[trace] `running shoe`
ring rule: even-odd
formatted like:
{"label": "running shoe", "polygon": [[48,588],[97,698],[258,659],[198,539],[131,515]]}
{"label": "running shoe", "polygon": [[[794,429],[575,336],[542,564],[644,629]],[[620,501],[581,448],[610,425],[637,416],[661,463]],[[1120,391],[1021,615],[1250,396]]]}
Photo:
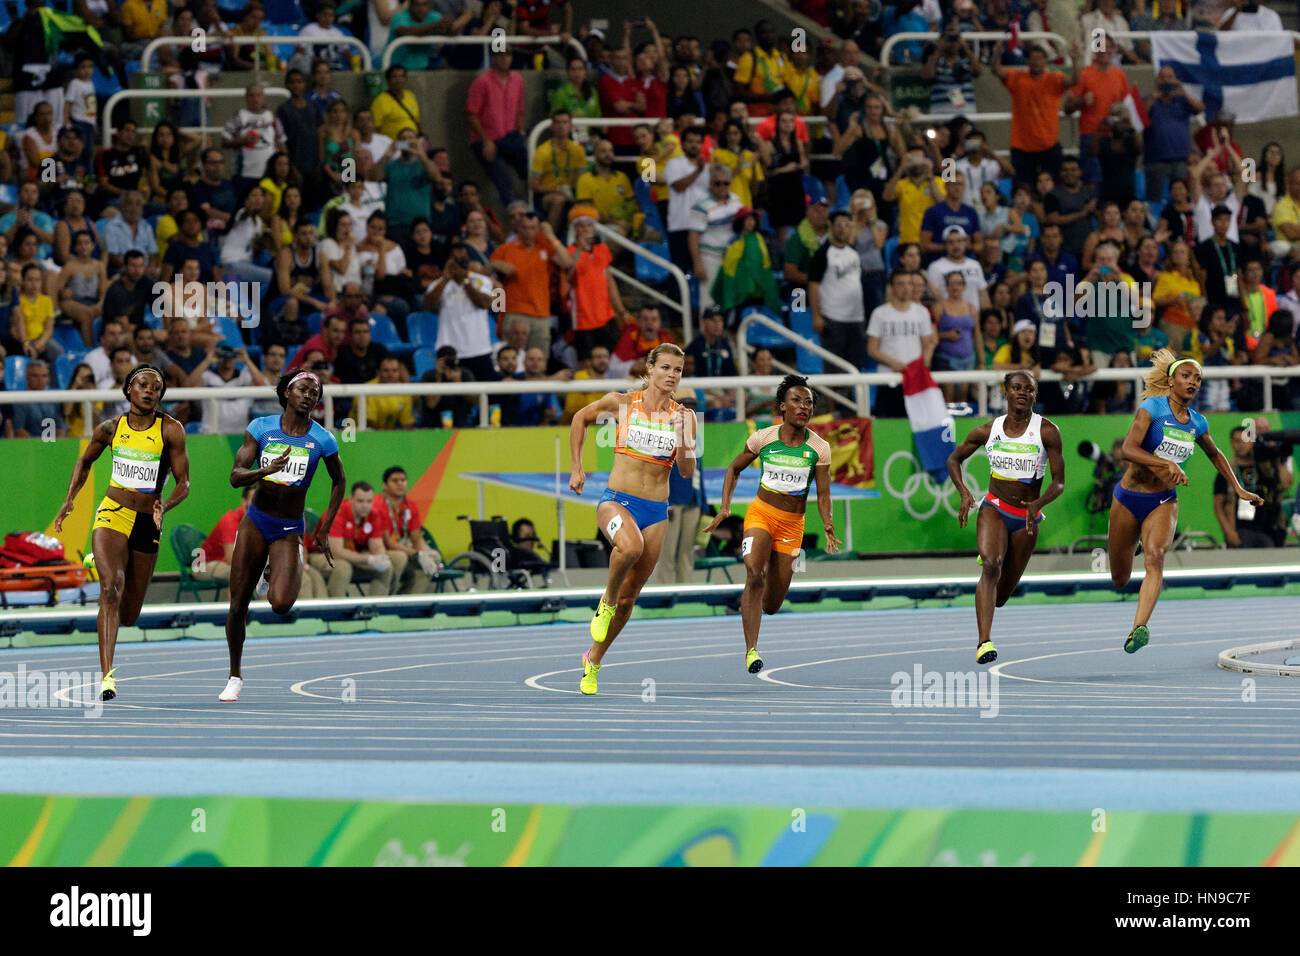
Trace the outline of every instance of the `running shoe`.
{"label": "running shoe", "polygon": [[1127,638],[1124,644],[1124,648],[1125,652],[1131,654],[1145,646],[1149,643],[1150,637],[1148,628],[1144,625],[1137,625]]}
{"label": "running shoe", "polygon": [[752,648],[748,650],[745,658],[747,671],[752,674],[758,674],[764,665],[763,659],[759,654],[756,648]]}
{"label": "running shoe", "polygon": [[615,605],[606,604],[601,597],[598,601],[598,607],[590,625],[590,635],[595,643],[601,643],[605,641],[612,618],[616,609]]}
{"label": "running shoe", "polygon": [[266,597],[269,592],[270,586],[269,580],[265,571],[264,571],[256,586],[255,595],[258,600]]}
{"label": "running shoe", "polygon": [[233,702],[237,701],[242,687],[243,679],[231,675],[225,688],[219,696],[219,701],[224,702]]}
{"label": "running shoe", "polygon": [[994,662],[997,658],[997,652],[991,640],[979,644],[977,651],[977,663],[982,665]]}
{"label": "running shoe", "polygon": [[108,701],[113,700],[116,696],[116,683],[114,677],[112,676],[117,668],[113,668],[102,678],[100,692],[102,701]]}
{"label": "running shoe", "polygon": [[597,691],[597,676],[602,666],[589,662],[589,651],[584,653],[582,657],[583,671],[583,676],[580,680],[579,687],[582,694],[587,695],[595,695]]}

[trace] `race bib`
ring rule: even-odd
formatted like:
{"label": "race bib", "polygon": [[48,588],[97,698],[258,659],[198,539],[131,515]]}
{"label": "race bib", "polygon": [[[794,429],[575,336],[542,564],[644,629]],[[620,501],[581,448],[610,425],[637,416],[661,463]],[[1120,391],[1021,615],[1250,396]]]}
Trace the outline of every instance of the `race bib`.
{"label": "race bib", "polygon": [[1245,499],[1238,498],[1237,509],[1237,516],[1238,520],[1250,522],[1254,520],[1256,513],[1256,505]]}
{"label": "race bib", "polygon": [[1225,296],[1231,298],[1235,298],[1239,295],[1238,288],[1238,279],[1236,273],[1232,273],[1224,276],[1224,284]]}
{"label": "race bib", "polygon": [[259,467],[264,468],[269,467],[273,461],[287,451],[291,456],[280,471],[266,477],[267,481],[285,485],[299,484],[305,479],[311,455],[307,449],[280,444],[269,444],[262,452]]}
{"label": "race bib", "polygon": [[157,487],[160,465],[160,457],[154,456],[137,458],[129,456],[133,449],[120,448],[116,450],[112,462],[112,479],[117,485],[133,490],[152,493]]}
{"label": "race bib", "polygon": [[991,443],[986,450],[988,456],[991,476],[1005,480],[1032,481],[1037,475],[1039,449],[1037,444],[1004,439],[1000,439]]}
{"label": "race bib", "polygon": [[1166,426],[1163,430],[1163,440],[1153,453],[1159,458],[1174,462],[1180,465],[1187,461],[1193,454],[1195,437],[1192,432]]}
{"label": "race bib", "polygon": [[1039,346],[1046,349],[1053,349],[1056,345],[1056,336],[1057,330],[1055,324],[1046,322],[1041,325],[1039,332]]}
{"label": "race bib", "polygon": [[763,459],[761,485],[769,490],[790,495],[804,495],[807,491],[811,473],[804,459],[787,456],[773,456]]}

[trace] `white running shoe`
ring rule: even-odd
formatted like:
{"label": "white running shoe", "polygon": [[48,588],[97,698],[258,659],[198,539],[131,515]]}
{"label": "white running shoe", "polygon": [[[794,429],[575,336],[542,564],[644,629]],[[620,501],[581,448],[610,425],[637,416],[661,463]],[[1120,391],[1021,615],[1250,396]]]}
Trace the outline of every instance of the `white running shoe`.
{"label": "white running shoe", "polygon": [[224,702],[234,702],[238,700],[242,687],[243,682],[241,678],[231,676],[225,688],[219,697],[219,701]]}
{"label": "white running shoe", "polygon": [[257,599],[265,598],[269,592],[270,583],[265,571],[260,578],[255,590],[255,595]]}

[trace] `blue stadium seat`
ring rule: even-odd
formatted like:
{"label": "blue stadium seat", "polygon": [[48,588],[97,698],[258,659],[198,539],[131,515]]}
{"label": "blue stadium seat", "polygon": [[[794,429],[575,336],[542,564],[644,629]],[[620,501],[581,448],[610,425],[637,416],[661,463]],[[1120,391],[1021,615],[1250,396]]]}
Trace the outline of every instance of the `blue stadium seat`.
{"label": "blue stadium seat", "polygon": [[208,318],[214,331],[223,335],[223,343],[235,348],[241,348],[245,345],[238,321],[228,316],[217,316]]}
{"label": "blue stadium seat", "polygon": [[645,225],[666,236],[666,229],[663,223],[649,185],[638,176],[633,178],[634,193],[641,211],[645,217]]}
{"label": "blue stadium seat", "polygon": [[53,332],[53,339],[59,343],[66,351],[85,351],[87,346],[82,337],[79,327],[72,325],[56,325]]}
{"label": "blue stadium seat", "polygon": [[415,381],[421,379],[425,372],[433,369],[436,364],[436,353],[433,347],[425,346],[416,349],[413,355],[413,360],[415,376]]}
{"label": "blue stadium seat", "polygon": [[1142,200],[1146,200],[1146,188],[1145,171],[1139,167],[1134,174],[1134,192],[1135,198]]}
{"label": "blue stadium seat", "polygon": [[997,187],[1000,193],[1009,201],[1012,199],[1012,192],[1014,185],[1014,177],[1002,177],[997,182]]}
{"label": "blue stadium seat", "polygon": [[391,317],[385,314],[370,313],[370,323],[372,340],[390,349],[404,344],[398,334]]}
{"label": "blue stadium seat", "polygon": [[161,331],[163,327],[162,319],[151,308],[145,310],[143,314],[143,321],[144,325],[156,331]]}
{"label": "blue stadium seat", "polygon": [[882,253],[886,266],[886,272],[891,273],[898,268],[898,253],[900,242],[898,235],[895,234],[888,237],[884,247]]}
{"label": "blue stadium seat", "polygon": [[805,196],[810,204],[825,196],[825,190],[821,181],[816,177],[805,174],[802,178],[803,189]]}
{"label": "blue stadium seat", "polygon": [[847,210],[850,203],[851,193],[844,175],[839,175],[836,180],[836,195],[832,207],[832,211]]}
{"label": "blue stadium seat", "polygon": [[408,314],[406,321],[409,341],[416,346],[432,346],[436,344],[439,326],[438,314],[434,312],[416,311]]}
{"label": "blue stadium seat", "polygon": [[78,365],[83,361],[87,351],[83,349],[79,351],[66,351],[56,359],[54,368],[56,385],[60,389],[65,389],[69,386],[73,373]]}
{"label": "blue stadium seat", "polygon": [[[820,345],[820,336],[813,330],[811,312],[805,307],[798,310],[792,306],[789,311],[791,330],[807,338]],[[800,374],[820,374],[824,372],[824,364],[821,357],[801,346],[796,346],[796,364]]]}
{"label": "blue stadium seat", "polygon": [[92,326],[92,346],[98,346],[103,322],[103,316],[94,319]]}
{"label": "blue stadium seat", "polygon": [[306,19],[298,0],[265,0],[265,17],[268,22],[276,24],[287,24],[302,25]]}
{"label": "blue stadium seat", "polygon": [[[762,325],[756,323],[748,328],[746,334],[746,344],[756,347],[779,348],[788,348],[791,343],[789,339]],[[752,314],[757,313],[784,325],[782,317],[766,307],[758,306],[747,306],[742,309],[741,320]]]}
{"label": "blue stadium seat", "polygon": [[5,390],[16,391],[25,390],[25,381],[26,369],[29,359],[24,356],[7,356],[4,364]]}
{"label": "blue stadium seat", "polygon": [[[635,256],[635,277],[643,282],[654,283],[667,281],[670,273],[641,256]],[[642,243],[641,247],[667,260],[670,260],[670,252],[666,242],[658,243]]]}
{"label": "blue stadium seat", "polygon": [[307,316],[304,321],[312,335],[318,334],[320,331],[323,313],[319,312],[315,312]]}

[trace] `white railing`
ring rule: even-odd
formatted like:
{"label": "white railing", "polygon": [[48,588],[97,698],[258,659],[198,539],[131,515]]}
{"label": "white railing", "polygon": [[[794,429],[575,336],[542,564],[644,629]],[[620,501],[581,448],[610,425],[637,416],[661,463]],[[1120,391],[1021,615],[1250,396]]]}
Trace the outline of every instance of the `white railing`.
{"label": "white railing", "polygon": [[[210,89],[204,90],[192,89],[154,90],[136,89],[120,90],[111,95],[103,109],[104,123],[103,145],[107,147],[111,146],[114,129],[111,120],[113,107],[122,99],[159,99],[213,97],[224,98],[245,97],[246,89],[236,89]],[[290,97],[289,91],[283,87],[265,86],[264,95]],[[205,123],[200,128],[207,128]]]}
{"label": "white railing", "polygon": [[[333,401],[338,398],[358,398],[357,414],[349,418],[360,431],[365,427],[365,397],[375,395],[393,396],[470,395],[478,396],[480,427],[487,427],[490,395],[619,391],[643,387],[640,379],[588,379],[567,382],[547,379],[491,382],[328,385],[324,396],[326,428],[335,428]],[[125,401],[120,389],[36,391],[0,389],[0,405],[80,403],[87,426],[85,437],[89,437],[94,403],[115,403]],[[1202,371],[1204,380],[1263,379],[1263,412],[1272,412],[1271,389],[1274,380],[1300,376],[1300,367],[1256,366],[1205,367]],[[275,399],[275,389],[270,386],[168,389],[165,401],[203,401],[215,418],[216,402],[223,399]],[[721,388],[737,390],[737,420],[744,419],[744,389],[779,385],[783,377],[747,375],[723,378],[695,377],[681,379],[680,387],[706,391]],[[839,373],[807,376],[813,386],[900,386],[903,375],[893,372]],[[987,389],[1002,382],[1007,370],[940,371],[931,374],[937,383],[974,383],[980,391],[979,414],[987,412]],[[1151,369],[1137,367],[1102,369],[1075,381],[1130,381],[1139,385]],[[1039,383],[1066,381],[1061,373],[1045,369],[1038,376]]]}
{"label": "white railing", "polygon": [[[412,36],[396,37],[390,40],[384,50],[380,68],[386,70],[391,64],[393,50],[405,46],[428,45],[487,45],[495,43],[504,44],[510,47],[524,45],[551,45],[567,42],[560,36],[551,36],[498,35],[479,36]],[[581,59],[587,60],[586,48],[575,37],[569,37],[567,43]]]}
{"label": "white railing", "polygon": [[670,298],[613,266],[607,268],[618,280],[663,303],[679,312],[682,318],[683,338],[688,344],[693,338],[693,319],[690,303],[689,285],[684,272],[673,263],[635,243],[608,227],[597,222],[596,227],[598,236],[665,270],[673,278],[678,288],[679,299],[675,302]]}
{"label": "white railing", "polygon": [[[211,37],[204,40],[206,46],[298,46],[302,45],[323,46],[338,46],[343,45],[356,47],[360,52],[362,69],[369,72],[373,67],[370,52],[366,45],[355,36],[324,37],[271,36],[254,37]],[[191,46],[195,38],[188,36],[163,36],[152,40],[143,50],[140,59],[141,72],[150,73],[150,59],[161,48],[171,46]],[[255,54],[255,65],[260,64],[260,49]]]}
{"label": "white railing", "polygon": [[[744,316],[738,327],[735,338],[737,343],[738,368],[742,377],[750,374],[747,341],[747,333],[750,326],[756,324],[769,329],[822,358],[823,360],[845,370],[851,375],[861,372],[845,359],[760,312],[752,312]],[[867,400],[868,392],[866,386],[855,386],[856,406],[842,395],[828,390],[823,392],[828,399],[855,409],[855,413],[860,417],[870,417],[870,409]]]}
{"label": "white railing", "polygon": [[[899,32],[886,39],[882,47],[879,59],[886,68],[907,65],[891,63],[891,54],[895,45],[903,42],[926,41],[935,41],[940,35],[937,31],[919,32]],[[1059,54],[1069,64],[1071,60],[1064,37],[1054,32],[1034,31],[1021,31],[1018,36],[1022,42],[1047,41],[1056,43],[1059,48]],[[1010,38],[1010,33],[999,31],[975,31],[962,33],[961,38],[972,42],[974,46],[972,53],[978,56],[978,48],[980,41],[1004,41]],[[912,65],[921,66],[919,61]]]}

